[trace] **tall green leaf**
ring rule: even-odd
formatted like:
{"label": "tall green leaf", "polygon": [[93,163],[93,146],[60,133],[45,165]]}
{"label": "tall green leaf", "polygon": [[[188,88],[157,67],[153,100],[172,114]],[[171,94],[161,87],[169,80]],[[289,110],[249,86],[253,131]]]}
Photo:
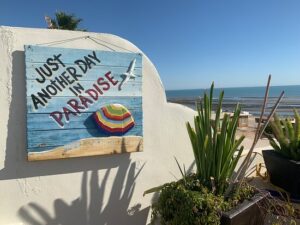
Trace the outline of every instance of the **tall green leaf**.
{"label": "tall green leaf", "polygon": [[209,96],[205,93],[200,104],[197,104],[197,115],[194,119],[194,128],[187,122],[187,129],[193,149],[194,156],[199,180],[203,182],[204,185],[210,185],[213,178],[216,190],[215,193],[220,194],[224,193],[227,181],[232,174],[242,153],[243,147],[240,146],[245,136],[243,136],[236,140],[236,135],[239,117],[241,111],[240,106],[237,106],[232,117],[225,113],[222,119],[222,103],[224,95],[223,90],[220,94],[216,109],[215,115],[212,119],[213,99],[213,94],[214,84],[212,84],[210,89]]}

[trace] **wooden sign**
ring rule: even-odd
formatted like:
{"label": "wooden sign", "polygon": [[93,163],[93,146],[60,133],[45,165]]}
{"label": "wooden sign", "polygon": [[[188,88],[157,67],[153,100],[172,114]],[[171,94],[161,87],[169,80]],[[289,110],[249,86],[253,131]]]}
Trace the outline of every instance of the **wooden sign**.
{"label": "wooden sign", "polygon": [[142,55],[135,53],[111,52],[104,51],[30,46],[25,46],[27,99],[27,142],[28,160],[32,161],[108,154],[142,151],[143,145],[142,78]]}

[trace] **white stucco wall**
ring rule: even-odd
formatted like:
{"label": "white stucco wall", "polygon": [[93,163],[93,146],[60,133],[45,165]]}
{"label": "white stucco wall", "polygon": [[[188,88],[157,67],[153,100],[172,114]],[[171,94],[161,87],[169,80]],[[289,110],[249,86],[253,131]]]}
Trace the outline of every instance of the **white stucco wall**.
{"label": "white stucco wall", "polygon": [[174,179],[173,174],[179,177],[179,171],[172,156],[176,156],[180,162],[189,166],[192,162],[192,152],[185,126],[185,121],[193,119],[194,111],[181,105],[167,103],[163,86],[158,73],[154,66],[144,53],[143,66],[144,152],[128,154],[35,162],[26,162],[26,110],[24,45],[32,45],[64,40],[88,35],[101,40],[98,44],[88,39],[83,39],[50,45],[56,47],[78,48],[89,49],[143,52],[134,45],[128,41],[114,35],[54,30],[4,27],[0,27],[0,163],[0,224],[60,224],[67,225],[102,224],[121,225],[146,224],[152,195],[143,197],[143,192],[147,189]]}

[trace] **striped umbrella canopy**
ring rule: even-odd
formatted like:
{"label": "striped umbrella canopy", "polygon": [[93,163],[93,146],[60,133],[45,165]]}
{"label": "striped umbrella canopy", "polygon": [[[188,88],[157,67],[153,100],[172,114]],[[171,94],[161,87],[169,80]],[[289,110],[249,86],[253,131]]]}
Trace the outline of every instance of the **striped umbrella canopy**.
{"label": "striped umbrella canopy", "polygon": [[94,112],[93,116],[94,120],[97,125],[98,129],[99,128],[106,133],[111,134],[117,134],[121,135],[124,134],[134,127],[135,123],[134,119],[132,115],[128,109],[124,106],[120,104],[110,104],[103,107],[98,111]]}

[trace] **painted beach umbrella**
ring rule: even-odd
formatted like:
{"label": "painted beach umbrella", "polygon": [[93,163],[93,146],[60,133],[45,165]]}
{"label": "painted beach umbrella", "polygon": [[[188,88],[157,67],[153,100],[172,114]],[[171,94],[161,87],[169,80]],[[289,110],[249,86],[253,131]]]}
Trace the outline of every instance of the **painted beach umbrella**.
{"label": "painted beach umbrella", "polygon": [[93,115],[94,120],[96,124],[100,129],[106,133],[111,134],[116,134],[120,135],[124,134],[134,127],[135,124],[134,119],[132,115],[128,109],[124,106],[120,104],[110,104],[103,107],[98,111],[96,111]]}

